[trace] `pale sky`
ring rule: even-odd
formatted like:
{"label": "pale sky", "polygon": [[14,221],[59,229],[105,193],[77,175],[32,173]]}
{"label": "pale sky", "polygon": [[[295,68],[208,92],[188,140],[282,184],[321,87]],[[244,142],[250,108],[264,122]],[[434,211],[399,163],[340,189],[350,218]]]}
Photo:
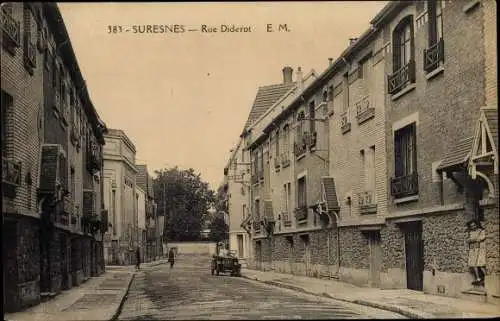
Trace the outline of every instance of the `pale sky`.
{"label": "pale sky", "polygon": [[[305,74],[314,68],[318,74],[327,69],[329,57],[336,58],[347,47],[349,38],[357,37],[369,27],[369,22],[388,1],[358,2],[311,2],[201,3],[58,3],[92,100],[100,116],[109,128],[123,129],[136,146],[137,163],[146,163],[150,172],[161,168],[175,166],[186,169],[192,167],[215,189],[223,181],[223,168],[242,130],[259,86],[282,82],[282,68],[288,64],[296,70],[299,65]],[[189,32],[181,33],[133,34],[132,26],[145,24],[184,25],[186,29],[200,29],[202,24],[219,27],[222,23],[251,27],[252,33],[213,33]],[[289,32],[266,32],[268,24],[287,24]],[[120,25],[132,31],[113,34],[108,33],[108,25]]]}

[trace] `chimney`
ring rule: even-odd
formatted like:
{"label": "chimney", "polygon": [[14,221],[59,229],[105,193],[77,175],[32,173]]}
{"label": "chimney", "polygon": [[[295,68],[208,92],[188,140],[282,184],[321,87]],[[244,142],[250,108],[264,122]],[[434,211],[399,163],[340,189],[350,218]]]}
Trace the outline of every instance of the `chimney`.
{"label": "chimney", "polygon": [[303,91],[304,88],[303,77],[302,71],[300,65],[297,69],[297,77],[296,75],[299,90],[302,91]]}
{"label": "chimney", "polygon": [[285,84],[289,84],[293,82],[292,77],[293,72],[293,68],[287,66],[285,67],[284,67],[282,71],[283,71],[283,83]]}
{"label": "chimney", "polygon": [[359,39],[357,38],[349,38],[349,45],[351,45]]}
{"label": "chimney", "polygon": [[333,58],[328,58],[329,64],[330,67],[333,63]]}

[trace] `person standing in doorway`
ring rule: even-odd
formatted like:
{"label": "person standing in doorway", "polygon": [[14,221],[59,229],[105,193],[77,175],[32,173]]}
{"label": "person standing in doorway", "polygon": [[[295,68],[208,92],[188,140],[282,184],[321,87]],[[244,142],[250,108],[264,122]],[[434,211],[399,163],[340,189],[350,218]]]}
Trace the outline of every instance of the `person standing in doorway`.
{"label": "person standing in doorway", "polygon": [[474,285],[484,285],[484,281],[486,261],[485,236],[485,232],[479,220],[472,220],[467,223],[469,230],[469,237],[468,241],[469,245],[469,252],[468,265],[473,271],[475,279],[472,283]]}
{"label": "person standing in doorway", "polygon": [[140,254],[140,249],[138,246],[136,249],[136,270],[140,270],[141,257]]}
{"label": "person standing in doorway", "polygon": [[170,263],[170,267],[173,268],[175,261],[175,253],[173,248],[170,248],[168,255],[168,260]]}

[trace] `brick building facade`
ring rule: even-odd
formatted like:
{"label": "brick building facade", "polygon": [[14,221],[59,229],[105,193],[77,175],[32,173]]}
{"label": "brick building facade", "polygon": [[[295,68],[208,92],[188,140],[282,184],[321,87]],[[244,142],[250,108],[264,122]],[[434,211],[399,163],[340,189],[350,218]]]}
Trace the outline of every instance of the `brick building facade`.
{"label": "brick building facade", "polygon": [[105,129],[90,100],[60,13],[55,4],[3,3],[2,8],[3,25],[2,48],[2,200],[4,259],[4,306],[12,312],[39,302],[41,297],[54,294],[78,284],[89,277],[99,275],[104,269],[100,232],[106,220],[106,212],[102,210],[100,199],[101,189],[100,185],[102,133]]}
{"label": "brick building facade", "polygon": [[[499,280],[497,136],[496,47],[495,6],[493,1],[462,0],[458,1],[440,1],[390,2],[371,22],[371,27],[358,38],[309,85],[305,85],[291,101],[278,104],[280,108],[267,107],[269,116],[252,122],[244,134],[253,164],[251,194],[253,255],[254,267],[310,276],[335,276],[341,280],[367,286],[386,288],[407,288],[441,295],[493,301],[498,299]],[[478,218],[486,230],[486,273],[483,284],[471,286],[472,275],[467,264],[469,252],[467,222]],[[290,165],[284,166],[277,156],[283,157],[275,138],[288,131],[286,144],[295,144],[290,153]],[[293,217],[281,209],[296,209]]]}

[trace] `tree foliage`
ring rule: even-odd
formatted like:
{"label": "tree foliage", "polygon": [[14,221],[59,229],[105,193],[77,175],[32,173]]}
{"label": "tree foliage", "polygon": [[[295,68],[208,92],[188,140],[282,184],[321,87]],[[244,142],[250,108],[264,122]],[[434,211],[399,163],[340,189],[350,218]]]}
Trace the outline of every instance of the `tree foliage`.
{"label": "tree foliage", "polygon": [[154,180],[153,185],[155,198],[158,204],[158,215],[165,215],[165,219],[164,234],[167,240],[174,241],[190,241],[199,240],[201,230],[202,222],[208,210],[215,203],[215,193],[209,188],[209,184],[201,180],[200,174],[195,173],[194,169],[182,170],[177,167],[156,171],[157,176]]}
{"label": "tree foliage", "polygon": [[221,212],[220,214],[215,216],[214,220],[211,222],[210,226],[210,230],[209,239],[210,239],[217,242],[223,240],[227,239],[228,237],[229,228],[227,224],[225,223],[223,214]]}

